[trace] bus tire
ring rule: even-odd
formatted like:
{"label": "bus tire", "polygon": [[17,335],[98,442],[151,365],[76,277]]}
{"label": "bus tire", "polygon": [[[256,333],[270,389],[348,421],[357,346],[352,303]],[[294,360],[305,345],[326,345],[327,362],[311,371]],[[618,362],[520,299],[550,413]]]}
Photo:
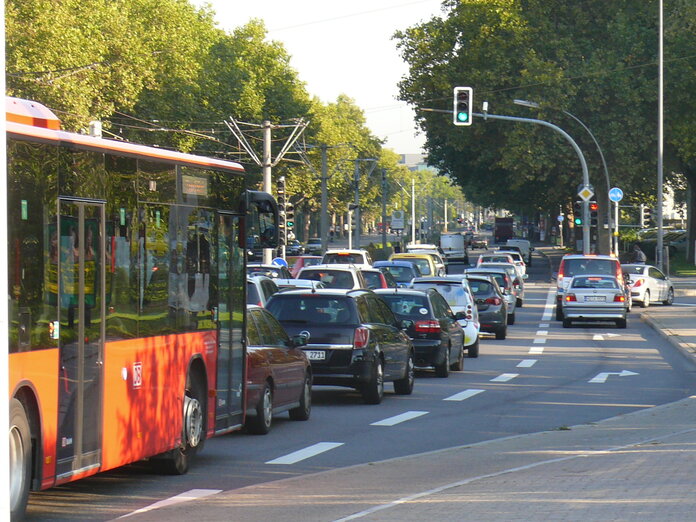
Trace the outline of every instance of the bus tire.
{"label": "bus tire", "polygon": [[205,399],[206,395],[204,382],[200,377],[192,376],[190,372],[187,378],[182,415],[182,441],[180,446],[162,454],[155,456],[150,461],[154,470],[158,473],[172,475],[182,475],[188,472],[190,461],[194,454],[203,447],[206,433],[205,428]]}
{"label": "bus tire", "polygon": [[10,403],[9,443],[10,447],[10,496],[11,520],[20,520],[24,518],[29,495],[32,464],[32,451],[31,432],[26,412],[21,402],[13,397]]}

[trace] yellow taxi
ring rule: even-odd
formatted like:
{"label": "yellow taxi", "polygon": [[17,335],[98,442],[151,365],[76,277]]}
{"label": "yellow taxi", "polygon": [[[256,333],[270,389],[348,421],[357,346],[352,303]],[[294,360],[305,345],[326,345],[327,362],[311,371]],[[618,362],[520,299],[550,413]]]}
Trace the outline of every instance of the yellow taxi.
{"label": "yellow taxi", "polygon": [[444,275],[436,265],[432,255],[424,253],[396,253],[389,256],[389,261],[399,260],[412,262],[420,269],[422,276],[439,276]]}

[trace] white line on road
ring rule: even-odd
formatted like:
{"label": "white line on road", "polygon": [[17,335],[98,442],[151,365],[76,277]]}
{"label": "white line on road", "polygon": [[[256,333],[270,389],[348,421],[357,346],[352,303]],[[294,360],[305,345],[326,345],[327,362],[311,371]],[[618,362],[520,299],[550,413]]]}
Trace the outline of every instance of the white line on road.
{"label": "white line on road", "polygon": [[532,355],[538,355],[543,354],[544,351],[544,347],[540,347],[531,347],[530,348],[528,353]]}
{"label": "white line on road", "polygon": [[525,359],[518,363],[517,367],[528,368],[528,367],[532,367],[537,361],[536,359]]}
{"label": "white line on road", "polygon": [[398,415],[379,421],[370,424],[376,426],[393,426],[400,423],[428,414],[430,412],[424,411],[409,411],[402,414]]}
{"label": "white line on road", "polygon": [[536,333],[537,336],[544,336],[548,335],[548,331],[544,330],[538,330]]}
{"label": "white line on road", "polygon": [[556,290],[552,288],[549,291],[547,297],[543,315],[541,321],[547,321],[551,320],[555,303],[555,298]]}
{"label": "white line on road", "polygon": [[546,342],[546,338],[536,338],[533,340],[533,344],[545,344]]}
{"label": "white line on road", "polygon": [[321,442],[278,458],[266,462],[266,464],[293,464],[312,457],[335,448],[342,446],[345,443],[325,442]]}
{"label": "white line on road", "polygon": [[504,373],[490,380],[492,381],[489,382],[506,382],[511,380],[519,376],[519,374],[513,373]]}
{"label": "white line on road", "polygon": [[621,377],[639,375],[639,374],[628,370],[624,370],[620,372],[604,372],[600,373],[592,379],[587,382],[591,383],[605,383],[609,376],[614,375]]}
{"label": "white line on road", "polygon": [[486,391],[481,389],[468,389],[466,390],[451,396],[442,400],[449,401],[462,401],[469,398]]}
{"label": "white line on road", "polygon": [[539,328],[549,328],[550,326],[550,324],[548,323],[540,323],[539,326]]}
{"label": "white line on road", "polygon": [[124,518],[156,509],[167,506],[177,504],[220,493],[223,490],[215,489],[193,489],[175,496],[155,503],[117,518]]}

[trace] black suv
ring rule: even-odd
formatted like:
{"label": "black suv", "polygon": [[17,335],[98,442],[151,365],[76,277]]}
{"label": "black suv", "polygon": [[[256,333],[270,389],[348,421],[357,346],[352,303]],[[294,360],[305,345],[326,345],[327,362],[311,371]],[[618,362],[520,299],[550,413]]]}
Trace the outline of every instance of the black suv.
{"label": "black suv", "polygon": [[309,339],[303,348],[312,365],[313,384],[353,387],[360,391],[366,403],[377,404],[382,401],[385,381],[393,381],[395,393],[407,395],[413,391],[415,368],[415,357],[413,344],[404,330],[410,325],[410,321],[403,323],[398,321],[388,306],[373,291],[362,289],[349,290],[333,289],[319,289],[314,291],[296,290],[275,294],[266,307],[279,321],[290,336],[303,335]]}
{"label": "black suv", "polygon": [[407,331],[414,345],[416,356],[416,366],[420,368],[434,368],[438,377],[447,378],[450,370],[463,371],[465,333],[457,320],[466,318],[466,312],[455,315],[442,295],[436,289],[428,288],[419,290],[401,289],[379,289],[375,291],[389,306],[397,318],[412,322]]}

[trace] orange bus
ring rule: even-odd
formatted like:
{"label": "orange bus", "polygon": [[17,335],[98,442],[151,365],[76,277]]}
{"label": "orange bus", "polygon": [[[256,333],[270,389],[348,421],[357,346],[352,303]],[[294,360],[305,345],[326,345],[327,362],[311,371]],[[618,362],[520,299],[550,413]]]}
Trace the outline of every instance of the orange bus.
{"label": "orange bus", "polygon": [[7,199],[9,307],[10,490],[12,517],[23,516],[30,490],[44,489],[147,458],[158,470],[168,473],[186,473],[191,455],[202,448],[205,438],[237,429],[243,425],[245,361],[245,251],[247,235],[259,236],[267,249],[277,246],[277,204],[270,194],[246,190],[243,168],[238,163],[62,131],[55,115],[41,104],[7,97]]}

